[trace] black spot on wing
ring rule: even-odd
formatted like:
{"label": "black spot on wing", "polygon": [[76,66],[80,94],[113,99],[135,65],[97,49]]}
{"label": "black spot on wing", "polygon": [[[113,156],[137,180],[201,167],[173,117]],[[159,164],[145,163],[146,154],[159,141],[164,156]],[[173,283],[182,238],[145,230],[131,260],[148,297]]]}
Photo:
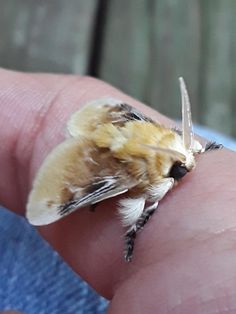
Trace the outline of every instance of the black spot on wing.
{"label": "black spot on wing", "polygon": [[78,208],[96,203],[97,202],[98,202],[107,196],[112,197],[117,191],[117,187],[119,187],[119,177],[113,176],[114,177],[108,176],[101,179],[99,180],[94,182],[90,185],[84,188],[83,192],[83,196],[77,199],[76,198],[71,200],[70,200],[64,204],[61,205],[58,209],[59,215],[63,216],[73,211]]}
{"label": "black spot on wing", "polygon": [[154,120],[144,115],[140,112],[131,106],[127,104],[123,103],[124,104],[120,104],[121,109],[124,113],[124,117],[128,120],[142,121],[154,123]]}
{"label": "black spot on wing", "polygon": [[77,208],[79,207],[78,202],[78,200],[71,200],[67,202],[66,203],[61,205],[60,207],[59,205],[58,211],[59,215],[63,216],[71,212]]}
{"label": "black spot on wing", "polygon": [[86,194],[88,194],[97,193],[95,192],[101,190],[105,187],[106,183],[105,181],[101,181],[99,182],[95,182],[89,186],[86,190]]}

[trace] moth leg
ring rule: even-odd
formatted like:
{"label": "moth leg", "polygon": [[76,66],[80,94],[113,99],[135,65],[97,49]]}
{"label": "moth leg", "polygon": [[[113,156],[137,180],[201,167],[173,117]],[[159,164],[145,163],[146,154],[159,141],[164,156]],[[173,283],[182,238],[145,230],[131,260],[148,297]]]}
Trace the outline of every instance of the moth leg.
{"label": "moth leg", "polygon": [[148,221],[151,217],[157,208],[159,203],[158,201],[156,202],[155,203],[151,205],[146,208],[145,209],[143,213],[138,220],[136,224],[136,227],[137,231],[142,230],[144,226]]}
{"label": "moth leg", "polygon": [[125,237],[125,244],[124,257],[127,262],[130,262],[132,259],[133,252],[134,248],[134,244],[137,233],[136,225],[134,225],[126,232]]}
{"label": "moth leg", "polygon": [[143,229],[144,226],[151,217],[157,208],[159,202],[173,186],[174,184],[174,179],[172,178],[162,178],[164,179],[160,180],[156,186],[150,188],[148,192],[148,201],[152,202],[151,206],[146,207],[136,221],[129,229],[126,233],[125,238],[125,252],[124,256],[126,261],[130,262],[131,261],[134,248],[134,244],[137,233],[138,232]]}
{"label": "moth leg", "polygon": [[215,142],[207,142],[204,149],[204,152],[206,152],[214,150],[222,149],[223,147],[223,145],[221,144],[219,144]]}
{"label": "moth leg", "polygon": [[158,206],[158,202],[156,202],[150,206],[146,208],[135,224],[132,225],[126,233],[125,236],[125,247],[124,256],[126,261],[129,262],[133,259],[132,258],[134,248],[134,244],[137,233],[138,232],[141,230],[150,218],[157,208]]}
{"label": "moth leg", "polygon": [[134,243],[136,236],[136,224],[138,220],[141,216],[144,210],[146,201],[145,197],[141,196],[142,197],[134,198],[127,198],[120,200],[119,205],[119,213],[121,217],[123,225],[126,227],[131,226],[125,235],[125,259],[128,261],[131,256],[133,251]]}

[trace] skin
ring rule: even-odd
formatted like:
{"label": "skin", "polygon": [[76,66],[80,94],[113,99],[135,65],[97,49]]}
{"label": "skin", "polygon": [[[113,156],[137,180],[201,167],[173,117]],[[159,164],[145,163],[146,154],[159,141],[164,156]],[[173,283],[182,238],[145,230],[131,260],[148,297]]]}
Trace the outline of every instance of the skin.
{"label": "skin", "polygon": [[[235,190],[236,178],[236,154],[226,149],[199,156],[196,169],[182,179],[181,183],[160,203],[159,209],[145,227],[144,231],[138,235],[132,263],[126,264],[122,257],[124,231],[121,226],[115,210],[117,199],[110,199],[97,206],[95,213],[90,213],[87,208],[79,210],[59,222],[39,228],[41,234],[63,257],[68,264],[102,295],[112,300],[108,313],[192,313],[235,313],[236,309],[236,208],[235,204],[236,198]],[[112,96],[125,101],[160,121],[172,125],[169,120],[112,87],[100,81],[86,77],[38,74],[25,74],[0,70],[0,120],[1,130],[0,163],[1,167],[0,186],[0,201],[2,205],[20,214],[24,214],[27,197],[35,174],[48,152],[64,139],[64,126],[71,113],[79,109],[81,105],[90,100],[106,96]]]}

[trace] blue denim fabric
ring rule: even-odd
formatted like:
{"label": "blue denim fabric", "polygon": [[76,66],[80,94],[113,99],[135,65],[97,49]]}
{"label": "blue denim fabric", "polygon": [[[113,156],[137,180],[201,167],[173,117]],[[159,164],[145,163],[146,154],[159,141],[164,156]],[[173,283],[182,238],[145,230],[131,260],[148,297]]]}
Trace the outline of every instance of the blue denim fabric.
{"label": "blue denim fabric", "polygon": [[[107,301],[99,296],[83,281],[73,272],[50,246],[38,235],[37,231],[22,218],[15,215],[0,207],[0,310],[7,309],[17,309],[29,314],[87,314],[106,313]],[[236,150],[236,142],[231,139],[204,128],[197,127],[196,132],[201,135],[212,140],[222,143],[227,147]]]}
{"label": "blue denim fabric", "polygon": [[59,314],[63,313],[67,314],[104,313],[107,306],[107,301],[98,295],[83,281],[73,272],[50,246],[42,239],[34,228],[27,223],[25,219],[15,215],[0,207],[0,310],[5,309],[16,309],[31,314]]}

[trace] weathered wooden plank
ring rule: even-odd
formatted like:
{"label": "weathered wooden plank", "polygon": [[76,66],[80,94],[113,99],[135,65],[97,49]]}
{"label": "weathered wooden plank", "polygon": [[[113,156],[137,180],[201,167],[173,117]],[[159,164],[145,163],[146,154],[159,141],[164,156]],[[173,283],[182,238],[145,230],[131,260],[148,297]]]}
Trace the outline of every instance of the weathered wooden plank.
{"label": "weathered wooden plank", "polygon": [[203,30],[204,36],[202,62],[202,74],[201,97],[202,102],[201,111],[201,122],[209,126],[218,130],[232,135],[236,118],[232,116],[234,104],[231,102],[235,87],[236,67],[234,54],[236,51],[235,29],[236,23],[236,18],[235,14],[236,10],[236,1],[232,0],[223,1],[219,0],[209,0],[207,1],[202,1],[202,11],[204,19],[204,26]]}
{"label": "weathered wooden plank", "polygon": [[230,118],[231,124],[231,135],[233,135],[236,139],[236,37],[235,33],[236,27],[236,17],[234,14],[234,17],[232,19],[231,28],[231,32],[232,42],[230,56],[231,54],[231,91],[232,95],[231,100],[231,120]]}
{"label": "weathered wooden plank", "polygon": [[142,0],[131,0],[127,1],[113,0],[109,2],[106,28],[99,75],[101,78],[111,83],[132,95],[142,100],[145,93],[145,89],[148,71],[150,50],[149,25],[148,9],[147,2]]}
{"label": "weathered wooden plank", "polygon": [[0,66],[15,69],[27,71],[62,72],[71,73],[86,73],[88,62],[90,45],[90,41],[93,29],[94,15],[95,14],[98,0],[74,0],[66,1],[62,0],[52,1],[18,0],[11,0],[7,1],[1,0],[0,23],[1,32],[0,47]]}
{"label": "weathered wooden plank", "polygon": [[167,115],[174,117],[180,117],[180,98],[177,78],[181,75],[185,77],[189,86],[192,101],[194,105],[193,108],[195,119],[197,115],[198,70],[199,62],[200,38],[200,28],[199,3],[195,0],[182,1],[166,0],[156,0],[141,1],[131,0],[127,2],[116,0],[112,0],[110,4],[105,42],[103,53],[100,76],[126,91],[151,105]]}
{"label": "weathered wooden plank", "polygon": [[[174,118],[180,117],[180,98],[177,78],[181,75],[185,77],[191,97],[194,119],[224,132],[236,135],[235,119],[236,113],[236,39],[235,35],[236,23],[236,0],[223,1],[219,0],[198,1],[194,0],[112,0],[105,2],[107,0],[71,0],[66,2],[62,0],[52,1],[18,0],[0,1],[1,8],[0,15],[0,26],[1,30],[0,45],[0,66],[26,71],[36,71],[78,73],[87,73],[89,63],[98,66],[97,62],[91,62],[90,57],[91,38],[93,38],[94,23],[97,6],[102,3],[108,5],[107,20],[104,38],[104,45],[101,56],[99,76],[134,96],[150,104],[165,114]],[[100,57],[94,53],[92,58]]]}
{"label": "weathered wooden plank", "polygon": [[149,77],[149,82],[147,85],[147,99],[153,106],[169,116],[175,118],[180,117],[180,97],[178,81],[177,80],[179,76],[183,76],[186,81],[190,95],[194,119],[196,120],[199,114],[198,109],[198,84],[200,49],[200,13],[199,2],[194,0],[183,1],[165,0],[153,1],[152,18],[152,40],[151,61]]}

